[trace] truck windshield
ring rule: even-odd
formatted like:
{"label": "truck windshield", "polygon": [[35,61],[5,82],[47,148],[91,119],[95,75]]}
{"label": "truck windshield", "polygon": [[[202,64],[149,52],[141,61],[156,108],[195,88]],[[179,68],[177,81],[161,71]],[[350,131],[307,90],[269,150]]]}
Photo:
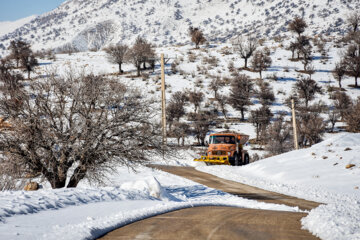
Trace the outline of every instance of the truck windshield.
{"label": "truck windshield", "polygon": [[217,135],[215,136],[210,136],[210,142],[208,143],[213,144],[235,144],[235,137],[233,136],[225,136]]}

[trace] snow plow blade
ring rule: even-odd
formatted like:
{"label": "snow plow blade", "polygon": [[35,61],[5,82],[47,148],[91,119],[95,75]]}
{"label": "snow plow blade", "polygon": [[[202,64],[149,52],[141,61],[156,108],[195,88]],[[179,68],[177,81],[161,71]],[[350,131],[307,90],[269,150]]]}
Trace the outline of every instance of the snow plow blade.
{"label": "snow plow blade", "polygon": [[208,163],[217,164],[223,164],[230,165],[229,158],[228,156],[200,156],[202,157],[198,159],[194,159],[194,161],[204,162]]}

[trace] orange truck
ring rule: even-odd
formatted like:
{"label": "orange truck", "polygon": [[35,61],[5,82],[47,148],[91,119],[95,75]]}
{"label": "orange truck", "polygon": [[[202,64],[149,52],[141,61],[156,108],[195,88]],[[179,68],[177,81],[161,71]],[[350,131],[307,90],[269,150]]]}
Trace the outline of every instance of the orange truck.
{"label": "orange truck", "polygon": [[250,160],[249,155],[247,151],[243,149],[243,145],[249,140],[249,136],[241,133],[233,132],[225,131],[227,132],[222,132],[211,134],[209,140],[209,145],[207,151],[207,156],[202,156],[198,159],[194,159],[194,161],[204,162],[208,165],[213,164],[223,164],[227,165],[238,166],[248,164]]}

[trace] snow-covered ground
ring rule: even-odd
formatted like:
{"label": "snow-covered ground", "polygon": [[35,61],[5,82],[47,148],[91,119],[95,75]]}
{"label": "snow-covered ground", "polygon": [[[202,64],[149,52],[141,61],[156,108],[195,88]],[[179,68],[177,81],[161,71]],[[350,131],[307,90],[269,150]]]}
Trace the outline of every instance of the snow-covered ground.
{"label": "snow-covered ground", "polygon": [[[74,239],[95,238],[112,229],[146,217],[180,208],[204,205],[227,205],[243,207],[290,211],[298,211],[297,208],[255,202],[230,195],[166,173],[143,167],[138,168],[137,174],[123,167],[119,167],[115,173],[108,175],[103,185],[93,185],[85,181],[80,183],[78,189],[65,189],[51,190],[47,183],[42,183],[43,188],[36,192],[12,191],[0,192],[0,239]],[[302,221],[303,227],[324,239],[360,239],[360,175],[360,134],[339,133],[325,136],[325,141],[310,148],[287,153],[240,167],[220,166],[206,167],[192,161],[197,153],[193,150],[181,150],[176,157],[154,157],[153,162],[165,164],[197,166],[198,170],[209,172],[224,178],[295,196],[325,203],[312,211]],[[203,92],[206,96],[201,108],[214,104],[209,99],[215,95],[208,87],[212,76],[224,78],[232,78],[228,68],[229,63],[233,61],[236,68],[243,67],[245,61],[232,51],[231,43],[211,43],[207,46],[195,51],[191,45],[156,48],[156,53],[165,53],[171,59],[166,68],[167,99],[176,91],[195,90]],[[32,76],[39,81],[50,73],[63,74],[70,69],[80,72],[108,75],[142,90],[145,95],[160,99],[159,64],[153,73],[149,73],[148,79],[116,75],[118,66],[108,63],[104,51],[75,53],[71,55],[57,54],[55,60],[42,59]],[[273,87],[276,99],[270,110],[275,114],[281,111],[290,113],[284,101],[292,94],[292,88],[302,74],[298,71],[303,69],[302,63],[290,61],[291,52],[284,50],[293,37],[289,34],[283,43],[267,42],[263,44],[271,49],[272,67],[263,73],[264,79]],[[311,103],[321,100],[330,107],[333,105],[327,90],[338,85],[331,72],[340,58],[340,52],[345,49],[334,47],[334,42],[328,42],[326,46],[329,50],[329,59],[322,59],[315,46],[313,63],[316,72],[312,77],[324,90],[324,95],[318,95]],[[254,127],[248,122],[226,124],[232,129],[249,134],[251,138],[255,137]],[[360,90],[347,86],[354,83],[353,77],[344,77],[343,86],[349,96],[354,99],[360,96]],[[239,112],[227,105],[228,117],[239,117]],[[203,60],[214,55],[219,61],[215,67]],[[177,74],[171,73],[170,65],[175,59],[179,62]],[[122,69],[134,76],[135,68],[129,64],[124,64]],[[254,79],[260,74],[244,70],[240,72]],[[258,100],[253,96],[251,110],[257,109],[260,105]],[[210,130],[215,131],[225,130],[225,122]],[[226,86],[218,92],[225,95],[229,93],[230,87]],[[196,140],[191,136],[186,139],[185,144],[191,144]],[[187,103],[186,108],[187,112],[193,111],[193,106]],[[247,147],[251,154],[256,152],[251,145]],[[347,164],[355,164],[350,170],[345,168]],[[195,56],[195,61],[190,61],[190,53]],[[269,79],[275,72],[277,80]],[[249,118],[249,111],[244,116]]]}
{"label": "snow-covered ground", "polygon": [[[239,182],[269,190],[319,202],[324,204],[310,212],[309,215],[302,220],[303,227],[323,239],[345,240],[356,239],[360,239],[360,153],[360,134],[343,133],[337,134],[318,144],[310,148],[294,151],[255,162],[246,166],[239,167],[223,166],[207,166],[197,167],[196,169],[202,171],[227,179]],[[355,166],[348,169],[350,163]]]}
{"label": "snow-covered ground", "polygon": [[77,189],[60,189],[54,190],[46,188],[35,192],[15,191],[0,192],[0,239],[83,239],[91,239],[96,238],[111,230],[134,221],[178,209],[199,206],[229,206],[286,211],[300,211],[297,207],[290,207],[283,205],[267,204],[241,198],[197,184],[191,181],[156,170],[144,167],[137,168],[137,173],[120,166],[103,184],[105,186],[91,186],[85,181]]}

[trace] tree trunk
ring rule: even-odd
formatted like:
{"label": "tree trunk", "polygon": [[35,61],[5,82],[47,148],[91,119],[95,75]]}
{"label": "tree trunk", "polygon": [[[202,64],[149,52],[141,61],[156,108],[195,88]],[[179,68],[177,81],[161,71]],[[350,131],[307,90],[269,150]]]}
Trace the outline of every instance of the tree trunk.
{"label": "tree trunk", "polygon": [[48,172],[45,168],[41,171],[50,184],[52,188],[52,189],[56,189],[65,187],[66,181],[66,177],[64,177],[60,179],[59,176],[60,175],[56,175],[57,173]]}
{"label": "tree trunk", "polygon": [[69,184],[68,182],[67,188],[73,188],[77,187],[78,183],[86,176],[86,167],[82,165],[80,165],[75,169],[73,174],[70,179]]}
{"label": "tree trunk", "polygon": [[341,85],[341,78],[338,79],[339,85],[340,91],[342,87]]}
{"label": "tree trunk", "polygon": [[256,124],[256,139],[258,142],[259,138],[259,134],[260,128],[259,124]]}
{"label": "tree trunk", "polygon": [[357,80],[358,76],[355,76],[355,86],[357,89],[358,85]]}
{"label": "tree trunk", "polygon": [[202,137],[201,140],[201,146],[205,146],[205,137]]}
{"label": "tree trunk", "polygon": [[247,68],[247,64],[248,58],[244,58],[245,62],[245,67],[243,68]]}
{"label": "tree trunk", "polygon": [[119,65],[119,74],[123,73],[122,72],[122,69],[121,68],[122,64],[121,63],[117,64]]}
{"label": "tree trunk", "polygon": [[224,116],[225,119],[227,119],[225,108],[222,108],[222,112]]}
{"label": "tree trunk", "polygon": [[140,77],[140,70],[141,66],[139,64],[137,67],[137,77]]}
{"label": "tree trunk", "polygon": [[30,75],[31,71],[29,69],[28,71],[28,78],[30,81]]}
{"label": "tree trunk", "polygon": [[58,179],[55,180],[55,178],[51,183],[50,181],[52,189],[57,189],[65,187],[66,181],[66,179],[62,180]]}
{"label": "tree trunk", "polygon": [[245,120],[244,115],[244,109],[241,109],[241,120],[244,121]]}
{"label": "tree trunk", "polygon": [[260,75],[260,79],[262,79],[262,71],[260,69],[259,73]]}

